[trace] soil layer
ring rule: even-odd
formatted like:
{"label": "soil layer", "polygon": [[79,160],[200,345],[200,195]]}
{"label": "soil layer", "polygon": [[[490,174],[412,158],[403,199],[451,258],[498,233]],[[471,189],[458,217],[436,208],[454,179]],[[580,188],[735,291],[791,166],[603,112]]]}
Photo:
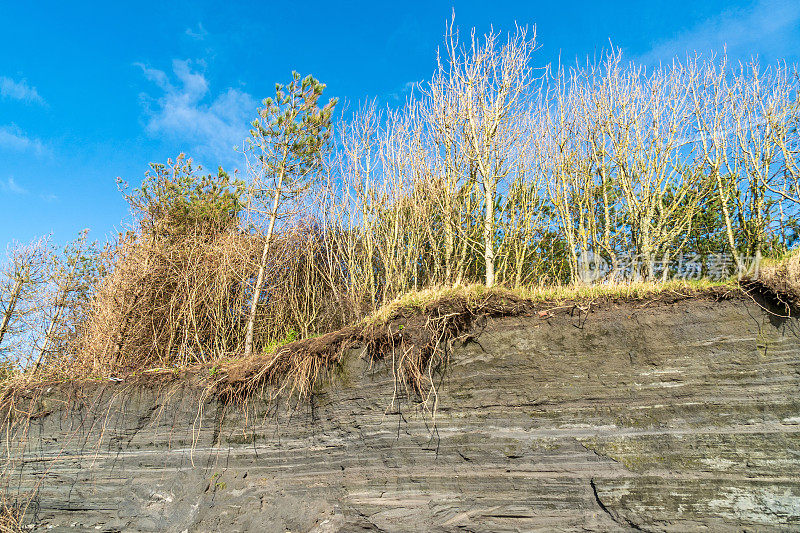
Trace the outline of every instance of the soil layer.
{"label": "soil layer", "polygon": [[[76,397],[56,388],[41,400],[26,436],[3,434],[10,455],[4,492],[9,496],[35,494],[25,520],[50,531],[468,531],[609,530],[686,531],[797,530],[800,526],[800,339],[797,320],[781,318],[742,296],[727,299],[701,298],[671,301],[605,302],[600,306],[529,310],[524,315],[473,321],[470,332],[456,341],[444,367],[434,376],[435,392],[409,390],[393,370],[391,359],[366,358],[363,349],[350,349],[330,378],[304,402],[251,400],[247,408],[232,408],[179,381],[150,386],[110,383]],[[419,393],[429,395],[426,406],[418,404]]]}

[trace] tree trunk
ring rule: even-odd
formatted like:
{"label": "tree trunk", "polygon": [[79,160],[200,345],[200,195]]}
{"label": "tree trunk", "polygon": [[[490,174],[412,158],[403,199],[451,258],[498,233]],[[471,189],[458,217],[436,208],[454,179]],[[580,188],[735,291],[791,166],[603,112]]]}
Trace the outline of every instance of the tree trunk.
{"label": "tree trunk", "polygon": [[44,359],[46,353],[56,325],[64,305],[65,295],[59,298],[55,314],[49,325],[43,342],[44,342],[34,366],[33,373],[36,373]]}
{"label": "tree trunk", "polygon": [[252,353],[253,346],[254,328],[257,306],[264,280],[266,265],[268,257],[270,242],[274,231],[282,188],[283,176],[278,179],[278,185],[274,192],[275,192],[268,230],[266,235],[255,286],[250,308],[247,324],[245,342],[244,356],[249,357]]}
{"label": "tree trunk", "polygon": [[0,324],[0,347],[2,344],[3,338],[7,331],[22,289],[23,281],[22,276],[17,276],[9,303],[3,316],[2,326]]}
{"label": "tree trunk", "polygon": [[494,192],[491,183],[484,181],[486,209],[485,214],[484,236],[485,280],[486,287],[492,287],[495,282],[495,266],[494,243]]}
{"label": "tree trunk", "polygon": [[737,271],[741,272],[742,267],[740,258],[737,252],[730,214],[727,199],[727,193],[723,191],[724,188],[719,170],[715,168],[713,171],[715,175],[718,191],[725,222],[728,244],[734,260],[737,267]]}

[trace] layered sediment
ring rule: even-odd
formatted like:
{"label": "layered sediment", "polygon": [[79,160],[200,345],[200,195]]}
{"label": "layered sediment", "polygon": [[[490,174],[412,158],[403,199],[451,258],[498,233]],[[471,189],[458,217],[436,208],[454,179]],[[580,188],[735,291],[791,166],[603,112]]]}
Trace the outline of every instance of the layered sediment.
{"label": "layered sediment", "polygon": [[766,311],[745,296],[719,301],[704,297],[673,302],[609,302],[591,309],[570,308],[486,321],[463,345],[457,342],[425,408],[406,395],[388,363],[369,363],[358,350],[351,351],[340,369],[307,402],[253,401],[246,410],[225,406],[187,385],[134,386],[112,383],[88,390],[78,399],[56,388],[45,395],[24,439],[3,434],[9,456],[5,491],[8,496],[34,494],[25,519],[36,527],[56,531],[457,531],[612,530],[681,531],[797,530],[800,526],[800,323]]}

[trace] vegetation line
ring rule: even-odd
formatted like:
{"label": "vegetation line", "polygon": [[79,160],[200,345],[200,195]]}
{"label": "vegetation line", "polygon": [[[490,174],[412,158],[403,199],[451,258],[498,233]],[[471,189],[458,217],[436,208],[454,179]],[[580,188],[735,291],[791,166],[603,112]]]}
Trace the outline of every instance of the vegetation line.
{"label": "vegetation line", "polygon": [[[738,275],[779,293],[788,307],[798,304],[788,284],[793,269],[769,278],[769,258],[795,258],[800,202],[800,82],[789,66],[729,65],[724,58],[692,58],[650,71],[624,60],[615,49],[598,61],[570,68],[536,64],[536,33],[521,27],[506,37],[494,32],[462,39],[451,24],[434,73],[400,108],[382,110],[369,103],[347,117],[335,118],[336,99],[324,99],[325,85],[312,77],[295,74],[262,103],[242,148],[245,173],[205,172],[185,155],[151,167],[138,189],[119,184],[135,218],[133,225],[101,250],[83,234],[62,252],[43,240],[11,249],[0,279],[0,346],[5,397],[26,384],[73,380],[153,380],[205,368],[214,391],[241,398],[268,382],[303,396],[352,341],[368,345],[375,357],[392,355],[405,382],[420,396],[444,345],[464,332],[478,314],[505,313],[511,303],[649,294],[672,290],[697,291]],[[415,306],[427,317],[420,337],[388,327],[395,315]]]}

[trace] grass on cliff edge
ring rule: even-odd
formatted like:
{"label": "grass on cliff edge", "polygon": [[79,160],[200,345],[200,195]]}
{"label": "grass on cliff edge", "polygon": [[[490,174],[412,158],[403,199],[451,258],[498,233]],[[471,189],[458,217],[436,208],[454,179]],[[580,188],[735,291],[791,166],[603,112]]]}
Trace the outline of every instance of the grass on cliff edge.
{"label": "grass on cliff edge", "polygon": [[691,296],[726,287],[734,290],[737,286],[736,279],[722,281],[700,280],[671,280],[663,283],[657,282],[639,282],[591,285],[548,286],[542,287],[508,289],[501,287],[488,288],[479,284],[465,286],[439,287],[409,292],[397,298],[363,320],[364,325],[370,325],[382,323],[401,312],[415,311],[422,312],[428,304],[438,300],[456,298],[462,299],[473,305],[477,305],[489,295],[527,301],[531,303],[588,302],[603,298],[627,300],[638,300],[666,293]]}
{"label": "grass on cliff edge", "polygon": [[247,359],[237,357],[220,360],[211,367],[211,378],[204,383],[209,394],[234,403],[241,403],[251,397],[286,393],[303,398],[309,396],[318,382],[339,367],[345,354],[350,348],[363,347],[370,362],[383,361],[391,365],[397,388],[425,403],[437,397],[433,378],[440,366],[447,362],[453,341],[467,338],[476,321],[488,317],[515,316],[536,311],[545,313],[559,309],[565,312],[576,304],[587,310],[590,303],[600,300],[636,300],[673,297],[684,298],[713,293],[719,294],[738,289],[737,281],[713,282],[707,280],[689,281],[677,280],[664,283],[635,283],[574,287],[544,287],[525,289],[488,288],[482,285],[431,288],[404,294],[353,326],[313,338],[300,340],[278,346],[273,351],[254,355]]}
{"label": "grass on cliff edge", "polygon": [[[675,280],[663,283],[648,282],[583,286],[560,286],[513,289],[475,285],[431,288],[404,294],[353,326],[312,338],[296,340],[288,339],[250,357],[223,357],[209,364],[182,368],[142,368],[127,375],[113,375],[115,383],[143,384],[182,380],[203,387],[207,394],[235,403],[245,402],[251,397],[286,393],[302,398],[308,397],[321,376],[328,375],[339,366],[346,352],[352,347],[363,346],[371,361],[391,361],[397,382],[424,402],[435,395],[432,377],[441,364],[445,363],[453,341],[468,334],[478,318],[517,315],[537,310],[558,308],[567,303],[585,305],[598,300],[638,300],[671,296],[686,297],[738,289],[736,279],[719,282],[704,280]],[[65,383],[111,383],[110,376],[78,376],[62,371],[55,373],[45,370],[35,374],[28,372],[11,376],[0,385],[0,408],[14,402],[14,397],[42,388]]]}
{"label": "grass on cliff edge", "polygon": [[800,250],[794,250],[777,259],[764,259],[759,266],[758,276],[753,279],[748,279],[743,281],[744,288],[753,288],[765,295],[787,315],[793,310],[800,308]]}

